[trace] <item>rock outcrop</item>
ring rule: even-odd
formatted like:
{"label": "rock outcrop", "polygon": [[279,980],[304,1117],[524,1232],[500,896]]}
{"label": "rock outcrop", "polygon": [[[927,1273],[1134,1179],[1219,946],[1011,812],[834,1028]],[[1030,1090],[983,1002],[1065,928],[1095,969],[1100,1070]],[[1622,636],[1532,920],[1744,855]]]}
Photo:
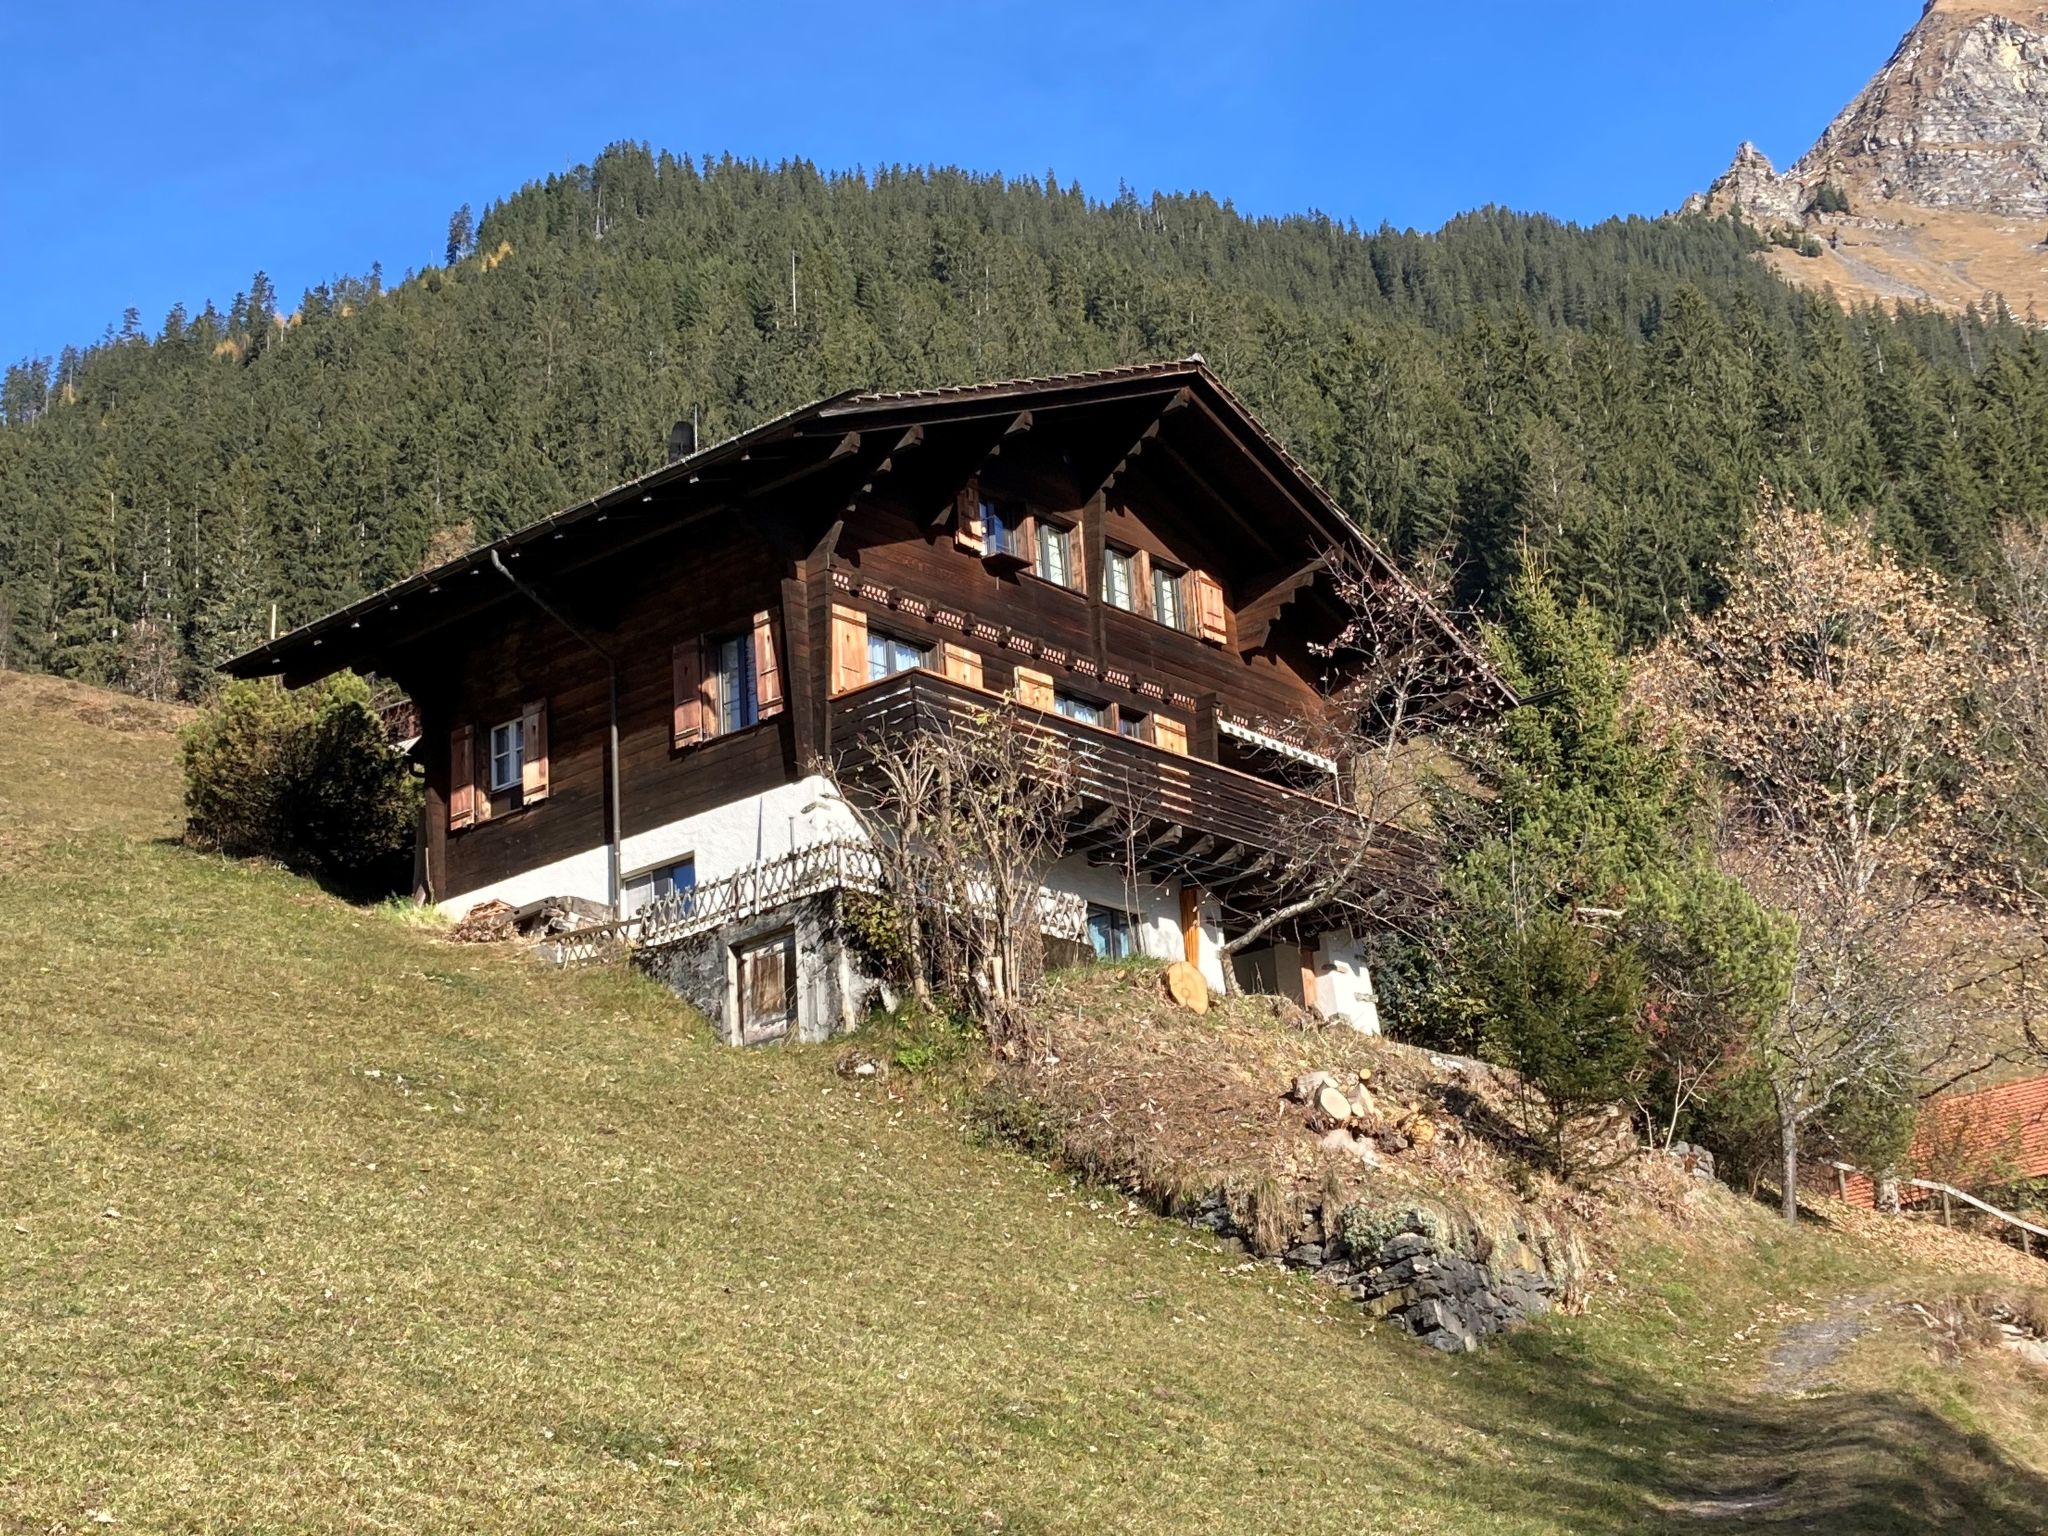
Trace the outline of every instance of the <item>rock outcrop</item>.
{"label": "rock outcrop", "polygon": [[1744,143],[1728,171],[1685,204],[1685,211],[1736,215],[1772,234],[1788,230],[1810,237],[1787,245],[1813,258],[1826,240],[1826,259],[1804,263],[1782,251],[1772,257],[1780,273],[1796,281],[1827,282],[1860,297],[1928,299],[1949,305],[1975,301],[1989,289],[2021,309],[2048,284],[2039,228],[2016,227],[2015,221],[2048,221],[2048,4],[2002,0],[1933,0],[1889,60],[1799,160],[1780,174],[1754,145]]}

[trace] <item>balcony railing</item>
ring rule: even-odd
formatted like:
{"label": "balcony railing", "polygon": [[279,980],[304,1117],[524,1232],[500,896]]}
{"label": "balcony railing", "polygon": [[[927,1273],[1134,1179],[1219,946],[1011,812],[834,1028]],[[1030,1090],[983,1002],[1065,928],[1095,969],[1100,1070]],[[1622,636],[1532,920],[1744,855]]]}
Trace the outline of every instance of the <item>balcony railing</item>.
{"label": "balcony railing", "polygon": [[[1015,706],[1001,697],[925,671],[901,673],[844,694],[833,702],[832,741],[835,757],[857,779],[864,755],[887,750],[887,742],[915,731],[946,730],[991,709],[1012,709],[1025,726],[1059,742],[1070,766],[1077,807],[1068,830],[1070,849],[1103,857],[1125,857],[1154,875],[1178,875],[1215,890],[1269,877],[1288,850],[1301,846],[1305,830],[1346,814],[1331,802],[1206,759],[1180,754],[1046,711]],[[1388,885],[1415,894],[1415,839],[1388,827],[1374,862],[1383,866]]]}

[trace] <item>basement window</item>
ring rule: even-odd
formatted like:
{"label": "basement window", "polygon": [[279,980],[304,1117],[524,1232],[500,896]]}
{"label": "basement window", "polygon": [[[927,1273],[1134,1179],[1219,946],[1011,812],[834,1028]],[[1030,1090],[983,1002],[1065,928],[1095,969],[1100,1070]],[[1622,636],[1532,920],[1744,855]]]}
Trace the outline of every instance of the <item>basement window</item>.
{"label": "basement window", "polygon": [[633,916],[658,903],[683,894],[687,908],[689,892],[693,891],[696,883],[694,857],[640,872],[624,882],[622,893],[623,916]]}
{"label": "basement window", "polygon": [[1136,952],[1130,915],[1122,909],[1091,903],[1087,907],[1086,926],[1089,945],[1096,958],[1107,960],[1130,959]]}
{"label": "basement window", "polygon": [[490,736],[490,793],[501,793],[521,786],[524,760],[523,720],[516,718],[493,727]]}

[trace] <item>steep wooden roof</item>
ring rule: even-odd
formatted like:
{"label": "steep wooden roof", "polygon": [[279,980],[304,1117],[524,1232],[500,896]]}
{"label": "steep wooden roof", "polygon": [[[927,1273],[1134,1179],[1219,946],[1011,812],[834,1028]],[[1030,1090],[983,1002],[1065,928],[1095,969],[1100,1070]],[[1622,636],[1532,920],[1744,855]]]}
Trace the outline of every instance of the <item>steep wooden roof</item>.
{"label": "steep wooden roof", "polygon": [[[1271,538],[1291,523],[1293,541],[1322,549],[1350,544],[1395,583],[1407,578],[1197,355],[1183,359],[967,385],[896,391],[851,391],[823,399],[629,481],[309,623],[226,662],[221,670],[242,677],[280,675],[293,686],[344,668],[379,671],[385,659],[430,631],[511,595],[495,566],[537,581],[615,554],[635,543],[724,511],[809,477],[826,475],[856,486],[908,441],[904,434],[945,423],[1004,418],[1014,423],[1077,410],[1128,409],[1139,414],[1187,404],[1179,440],[1232,472],[1233,483],[1258,500],[1265,520],[1247,536]],[[1444,620],[1445,645],[1502,704],[1514,695],[1449,619]]]}

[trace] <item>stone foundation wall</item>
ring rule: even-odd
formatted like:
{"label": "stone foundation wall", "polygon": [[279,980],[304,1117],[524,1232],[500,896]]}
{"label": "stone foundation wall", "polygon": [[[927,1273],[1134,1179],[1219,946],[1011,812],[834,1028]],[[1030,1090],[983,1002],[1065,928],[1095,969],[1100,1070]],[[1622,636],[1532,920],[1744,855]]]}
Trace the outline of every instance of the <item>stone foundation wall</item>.
{"label": "stone foundation wall", "polygon": [[[1549,1312],[1569,1287],[1572,1275],[1555,1273],[1543,1252],[1548,1235],[1523,1222],[1490,1238],[1450,1214],[1420,1205],[1391,1211],[1349,1209],[1327,1223],[1321,1212],[1312,1213],[1308,1226],[1279,1257],[1289,1267],[1309,1272],[1361,1303],[1370,1315],[1382,1318],[1437,1349],[1452,1353],[1474,1350],[1483,1339]],[[1246,1237],[1226,1195],[1218,1190],[1199,1203],[1189,1218],[1195,1225],[1241,1241]]]}
{"label": "stone foundation wall", "polygon": [[735,951],[788,929],[795,935],[798,999],[793,1037],[806,1042],[823,1041],[853,1028],[879,999],[880,984],[863,974],[853,962],[840,936],[836,896],[830,894],[792,903],[675,944],[635,954],[634,964],[702,1011],[728,1043],[739,1043],[740,1029],[735,991]]}

